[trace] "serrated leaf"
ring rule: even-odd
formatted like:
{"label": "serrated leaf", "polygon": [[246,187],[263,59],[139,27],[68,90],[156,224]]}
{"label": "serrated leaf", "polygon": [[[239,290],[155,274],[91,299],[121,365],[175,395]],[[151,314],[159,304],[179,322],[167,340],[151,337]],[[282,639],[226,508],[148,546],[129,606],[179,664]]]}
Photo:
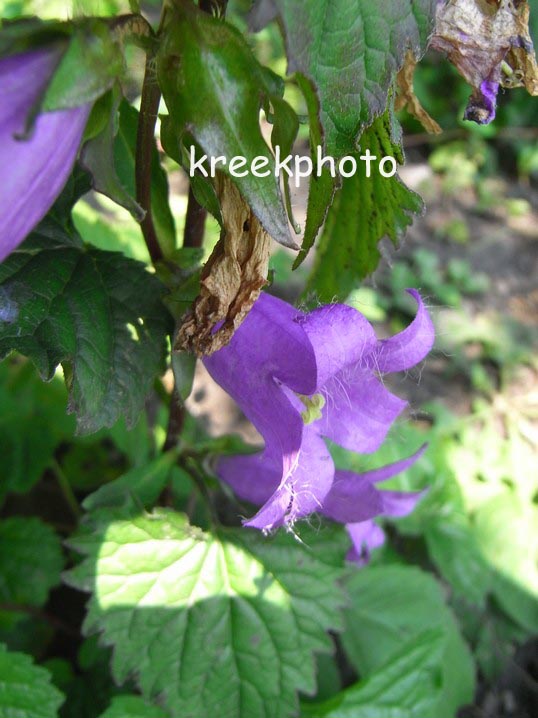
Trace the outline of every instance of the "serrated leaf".
{"label": "serrated leaf", "polygon": [[109,708],[99,718],[170,718],[168,713],[159,707],[150,705],[139,696],[118,696],[114,697]]}
{"label": "serrated leaf", "polygon": [[336,562],[334,544],[330,539],[318,554],[283,534],[270,541],[257,533],[244,530],[223,530],[217,535],[206,534],[189,525],[185,516],[161,509],[150,515],[122,518],[105,512],[95,517],[94,531],[80,536],[72,545],[87,556],[66,578],[74,586],[92,593],[84,631],[102,631],[104,641],[114,647],[112,670],[119,683],[135,673],[145,699],[159,698],[172,714],[186,718],[241,717],[286,717],[296,708],[296,691],[314,692],[315,673],[312,652],[328,650],[331,644],[325,630],[338,627],[341,595],[335,581],[341,575],[342,550]]}
{"label": "serrated leaf", "polygon": [[274,173],[275,160],[261,133],[259,122],[259,111],[272,96],[282,94],[282,87],[276,82],[276,77],[260,66],[240,32],[232,26],[201,11],[193,3],[181,1],[168,14],[168,23],[165,29],[157,60],[159,80],[170,115],[163,119],[162,140],[166,150],[172,157],[178,157],[178,146],[188,133],[209,157],[226,157],[226,165],[218,164],[217,169],[228,172],[228,163],[233,156],[245,157],[249,167],[254,157],[263,157],[268,161],[263,171],[270,170],[268,177],[258,177],[249,172],[246,177],[232,177],[244,198],[251,207],[266,231],[277,241],[286,246],[293,246],[279,185]]}
{"label": "serrated leaf", "polygon": [[60,583],[60,574],[64,564],[60,540],[52,528],[35,517],[12,517],[0,521],[0,602],[26,605],[40,607],[46,602],[50,590]]}
{"label": "serrated leaf", "polygon": [[385,237],[389,237],[395,245],[411,222],[413,214],[419,214],[422,210],[422,200],[395,176],[388,178],[381,175],[378,164],[382,157],[390,156],[402,162],[401,148],[392,139],[394,131],[391,114],[388,110],[382,117],[378,118],[370,128],[364,132],[361,138],[362,153],[368,150],[378,159],[371,164],[371,177],[367,176],[366,162],[359,159],[361,155],[355,155],[358,169],[354,175],[343,179],[342,187],[338,190],[328,214],[318,248],[315,268],[308,286],[309,290],[316,292],[318,299],[323,302],[333,301],[335,297],[345,298],[357,286],[358,282],[376,269],[380,256],[378,242]]}
{"label": "serrated leaf", "polygon": [[[326,154],[338,157],[355,152],[358,137],[386,108],[388,91],[396,72],[402,67],[407,49],[411,49],[417,57],[421,56],[433,28],[436,0],[394,0],[382,3],[369,0],[326,0],[299,3],[294,0],[260,0],[252,11],[253,28],[258,29],[277,13],[285,35],[289,74],[299,72],[313,84],[319,98],[321,123],[323,127]],[[267,4],[274,12],[267,12]]]}
{"label": "serrated leaf", "polygon": [[426,631],[419,636],[403,643],[397,653],[381,668],[365,680],[357,683],[323,704],[317,705],[303,705],[302,716],[314,718],[381,718],[439,718],[438,703],[442,690],[442,679],[439,668],[443,646],[442,632]]}
{"label": "serrated leaf", "polygon": [[348,655],[361,676],[365,678],[373,675],[400,650],[402,641],[413,640],[426,630],[441,632],[443,636],[443,646],[438,663],[438,669],[442,677],[442,685],[435,714],[436,718],[453,718],[460,706],[471,701],[474,690],[474,667],[470,653],[460,634],[452,613],[447,607],[439,584],[429,575],[415,568],[406,566],[375,566],[355,573],[346,583],[350,596],[350,603],[344,614],[346,627],[342,635],[342,641]]}
{"label": "serrated leaf", "polygon": [[45,379],[51,378],[58,364],[62,363],[69,391],[69,410],[77,415],[78,431],[90,433],[104,426],[112,426],[122,414],[128,425],[134,424],[155,375],[161,367],[168,317],[160,299],[163,289],[159,281],[145,270],[144,266],[118,254],[84,247],[74,230],[50,217],[45,219],[23,244],[0,265],[0,286],[14,308],[11,320],[0,322],[0,359],[13,349],[31,358]]}
{"label": "serrated leaf", "polygon": [[59,708],[63,701],[63,696],[51,683],[50,673],[46,669],[34,665],[30,656],[22,653],[11,653],[6,651],[5,647],[0,643],[0,718],[57,718]]}
{"label": "serrated leaf", "polygon": [[56,378],[47,385],[43,384],[31,363],[19,360],[15,362],[9,359],[0,364],[0,455],[2,459],[0,463],[0,503],[9,492],[24,492],[31,489],[49,465],[59,444],[73,434],[75,427],[74,419],[66,415],[67,394],[60,380]]}

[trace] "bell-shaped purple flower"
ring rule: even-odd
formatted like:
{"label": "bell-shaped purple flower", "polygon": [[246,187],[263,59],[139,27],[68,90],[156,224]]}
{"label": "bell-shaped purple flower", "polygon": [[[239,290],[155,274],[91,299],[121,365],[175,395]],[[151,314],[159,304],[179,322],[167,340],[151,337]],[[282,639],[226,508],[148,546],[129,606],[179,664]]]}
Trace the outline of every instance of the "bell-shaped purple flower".
{"label": "bell-shaped purple flower", "polygon": [[73,108],[43,113],[34,117],[61,56],[60,50],[45,48],[0,58],[0,197],[0,262],[17,247],[47,212],[61,191],[73,167],[92,103]]}
{"label": "bell-shaped purple flower", "polygon": [[267,294],[262,294],[228,345],[203,361],[215,380],[233,397],[264,438],[265,448],[257,454],[220,458],[216,472],[242,498],[262,507],[245,525],[265,530],[287,525],[314,512],[327,513],[326,506],[333,507],[331,518],[350,524],[368,520],[382,513],[383,502],[373,484],[392,475],[388,466],[383,475],[358,475],[356,500],[363,503],[365,513],[336,516],[336,505],[345,486],[342,472],[336,472],[325,438],[355,452],[368,453],[379,449],[392,423],[407,404],[383,386],[383,374],[407,369],[421,361],[432,347],[434,336],[433,325],[418,293],[410,290],[418,305],[416,317],[407,329],[389,339],[378,341],[372,327],[360,312],[345,305],[328,305],[306,314]]}

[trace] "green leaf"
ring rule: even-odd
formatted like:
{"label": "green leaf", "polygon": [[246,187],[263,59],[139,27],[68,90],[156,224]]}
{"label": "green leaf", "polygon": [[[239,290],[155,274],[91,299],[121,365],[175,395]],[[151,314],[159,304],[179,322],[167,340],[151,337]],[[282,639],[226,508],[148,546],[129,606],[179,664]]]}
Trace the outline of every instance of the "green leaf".
{"label": "green leaf", "polygon": [[402,641],[413,641],[426,630],[434,631],[443,636],[441,653],[438,660],[437,668],[442,677],[442,688],[439,695],[435,718],[453,718],[459,707],[472,699],[474,688],[474,667],[469,651],[460,634],[451,611],[447,607],[439,584],[429,575],[415,568],[395,565],[370,567],[355,573],[346,584],[351,598],[350,604],[344,613],[345,629],[342,635],[342,641],[348,655],[361,676],[366,678],[372,676],[400,650]]}
{"label": "green leaf", "polygon": [[280,96],[284,87],[276,81],[276,77],[258,64],[245,40],[236,28],[199,10],[193,3],[183,1],[174,4],[174,9],[167,14],[168,22],[165,28],[157,59],[158,77],[170,115],[163,119],[162,141],[168,154],[176,159],[180,153],[179,144],[191,136],[209,157],[225,156],[227,165],[217,164],[218,169],[228,173],[230,159],[237,156],[246,157],[248,166],[256,156],[266,158],[268,163],[263,171],[270,170],[269,177],[258,177],[249,172],[246,177],[231,177],[263,226],[275,240],[286,246],[295,246],[291,238],[279,185],[275,175],[275,163],[274,158],[261,133],[259,122],[259,111],[273,95]]}
{"label": "green leaf", "polygon": [[60,540],[51,527],[34,517],[12,517],[0,521],[0,602],[18,604],[39,607],[45,604],[50,590],[60,583],[60,575],[64,563]]}
{"label": "green leaf", "polygon": [[506,491],[484,503],[476,513],[474,518],[475,528],[474,533],[484,554],[496,572],[493,577],[493,592],[503,608],[517,623],[534,632],[538,631],[538,540],[536,529],[538,522],[538,511],[536,506],[523,500],[512,491]]}
{"label": "green leaf", "polygon": [[366,164],[356,155],[358,170],[353,176],[343,179],[342,187],[338,190],[328,214],[318,248],[315,267],[308,286],[322,302],[332,301],[336,297],[344,298],[358,285],[359,281],[376,269],[380,256],[378,242],[387,235],[395,245],[411,222],[413,214],[419,214],[422,210],[422,200],[402,183],[397,176],[383,177],[379,171],[378,162],[383,156],[391,156],[402,163],[401,149],[392,139],[394,131],[391,112],[387,111],[361,136],[361,147],[363,152],[368,149],[378,160],[371,163],[371,177],[366,176]]}
{"label": "green leaf", "polygon": [[55,377],[47,386],[40,380],[32,364],[19,358],[15,360],[8,359],[0,365],[0,455],[3,459],[0,463],[0,503],[9,492],[27,492],[38,481],[52,460],[55,451],[61,442],[71,437],[76,427],[72,417],[66,416],[67,394],[61,380]]}
{"label": "green leaf", "polygon": [[401,644],[399,650],[377,671],[365,680],[354,685],[324,703],[317,705],[303,704],[302,715],[306,718],[419,718],[439,718],[438,705],[442,691],[442,678],[439,668],[444,642],[442,632],[427,631]]}
{"label": "green leaf", "polygon": [[9,653],[0,643],[0,718],[57,718],[59,708],[63,701],[63,696],[55,687],[51,685],[50,674],[46,669],[34,665],[30,656],[22,653]]}
{"label": "green leaf", "polygon": [[87,18],[75,26],[68,45],[46,91],[41,110],[48,111],[77,107],[96,100],[113,86],[122,75],[124,67],[123,52],[107,22],[97,18]]}
{"label": "green leaf", "polygon": [[145,699],[160,698],[173,715],[212,718],[216,715],[286,717],[296,709],[296,691],[311,692],[315,691],[315,669],[312,652],[330,650],[331,642],[325,631],[339,626],[340,591],[335,580],[340,576],[344,550],[336,547],[332,532],[325,531],[319,540],[313,533],[303,546],[284,534],[269,541],[259,533],[246,530],[221,530],[218,535],[205,534],[189,525],[185,516],[161,509],[149,515],[121,518],[118,513],[101,512],[94,517],[94,533],[86,532],[71,544],[87,556],[67,577],[69,583],[92,594],[84,631],[102,631],[104,642],[114,646],[112,669],[118,683],[135,673]]}
{"label": "green leaf", "polygon": [[452,590],[467,601],[476,605],[483,605],[487,595],[491,589],[492,579],[491,572],[482,554],[481,549],[473,533],[469,518],[462,512],[451,511],[441,518],[426,521],[423,529],[429,555],[442,575],[450,584]]}
{"label": "green leaf", "polygon": [[369,0],[322,0],[299,3],[294,0],[261,0],[254,9],[251,18],[255,29],[259,29],[271,16],[266,14],[268,4],[273,7],[281,22],[285,37],[289,73],[299,73],[313,84],[319,99],[321,121],[327,154],[340,157],[356,151],[358,138],[377,116],[385,111],[389,89],[396,73],[403,64],[406,51],[411,48],[417,57],[421,56],[433,28],[436,0],[396,0],[382,3]]}
{"label": "green leaf", "polygon": [[11,303],[13,314],[10,321],[0,321],[0,359],[13,349],[31,358],[45,379],[51,378],[58,364],[62,363],[69,392],[69,410],[76,413],[79,432],[92,432],[104,426],[112,426],[122,414],[129,426],[135,423],[155,375],[161,367],[168,316],[161,302],[162,284],[140,264],[117,254],[83,247],[80,238],[74,230],[49,217],[30,236],[0,267],[0,287]]}
{"label": "green leaf", "polygon": [[133,469],[117,479],[102,486],[95,492],[86,498],[82,504],[87,511],[102,507],[125,507],[130,506],[136,509],[142,506],[151,506],[156,500],[169,479],[171,470],[176,461],[176,453],[171,451],[164,454],[145,466]]}
{"label": "green leaf", "polygon": [[169,714],[159,707],[150,705],[138,696],[131,696],[126,695],[114,697],[110,706],[99,718],[169,718]]}
{"label": "green leaf", "polygon": [[92,176],[92,185],[95,190],[107,196],[115,202],[129,211],[136,221],[140,222],[144,219],[145,211],[136,201],[133,196],[126,188],[119,179],[114,162],[114,142],[117,131],[117,114],[120,97],[111,92],[107,96],[109,103],[107,122],[99,132],[85,143],[81,152],[81,162],[84,167]]}

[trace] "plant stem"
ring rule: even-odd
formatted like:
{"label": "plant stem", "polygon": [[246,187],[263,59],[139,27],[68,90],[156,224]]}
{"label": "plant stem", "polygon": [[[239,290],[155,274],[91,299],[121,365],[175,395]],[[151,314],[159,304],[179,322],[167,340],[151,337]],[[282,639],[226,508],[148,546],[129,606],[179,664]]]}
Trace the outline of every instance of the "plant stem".
{"label": "plant stem", "polygon": [[146,213],[141,225],[143,235],[151,259],[154,264],[163,259],[163,254],[158,239],[153,220],[151,205],[151,176],[152,156],[155,128],[161,94],[159,86],[156,82],[154,64],[155,58],[153,53],[148,52],[143,83],[137,133],[135,165],[136,200]]}
{"label": "plant stem", "polygon": [[77,522],[82,513],[81,509],[70,484],[69,480],[57,460],[53,459],[50,466],[60,488],[63,496]]}
{"label": "plant stem", "polygon": [[198,202],[195,197],[191,185],[189,190],[185,224],[183,242],[183,247],[198,248],[202,246],[204,234],[207,211]]}

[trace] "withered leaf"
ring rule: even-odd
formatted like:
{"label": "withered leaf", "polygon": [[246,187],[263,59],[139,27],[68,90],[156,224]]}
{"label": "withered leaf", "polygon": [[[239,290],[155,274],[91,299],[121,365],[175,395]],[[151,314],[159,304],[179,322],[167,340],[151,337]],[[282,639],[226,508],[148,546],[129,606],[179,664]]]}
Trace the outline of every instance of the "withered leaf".
{"label": "withered leaf", "polygon": [[538,68],[528,25],[530,8],[526,0],[440,0],[437,10],[435,31],[430,46],[447,54],[450,60],[473,89],[464,117],[484,125],[491,122],[495,116],[498,87],[525,87],[531,95],[538,95]]}
{"label": "withered leaf", "polygon": [[218,173],[215,179],[215,187],[220,203],[223,226],[220,238],[202,271],[200,293],[195,301],[192,309],[181,324],[176,337],[174,350],[186,350],[195,352],[199,356],[211,354],[226,345],[253,305],[267,281],[268,266],[271,240],[233,182],[225,175]]}
{"label": "withered leaf", "polygon": [[415,69],[417,65],[417,61],[412,51],[408,51],[405,60],[404,64],[397,76],[397,96],[395,102],[395,109],[399,110],[406,108],[410,114],[420,122],[426,131],[432,134],[438,134],[442,133],[442,129],[423,107],[414,92],[413,81]]}

